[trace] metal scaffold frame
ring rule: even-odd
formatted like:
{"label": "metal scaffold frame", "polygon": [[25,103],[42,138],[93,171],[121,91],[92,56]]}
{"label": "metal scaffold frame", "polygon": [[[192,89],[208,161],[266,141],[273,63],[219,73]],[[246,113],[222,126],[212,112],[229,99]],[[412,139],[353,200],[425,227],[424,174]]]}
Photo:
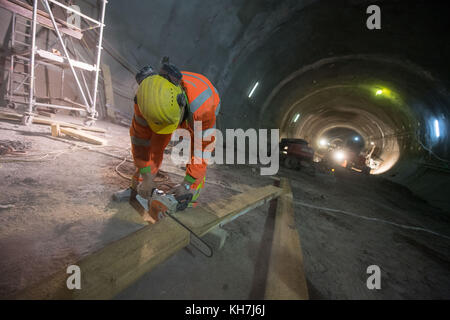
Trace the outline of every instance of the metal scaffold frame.
{"label": "metal scaffold frame", "polygon": [[[12,52],[10,59],[10,66],[7,93],[5,98],[10,104],[17,103],[24,104],[28,107],[23,117],[23,123],[27,125],[32,123],[35,107],[41,107],[81,111],[85,111],[87,116],[85,125],[92,125],[98,118],[96,107],[103,37],[104,23],[107,0],[101,0],[100,22],[70,7],[55,0],[40,0],[46,12],[45,17],[42,11],[38,9],[38,0],[33,0],[33,7],[28,8],[26,4],[13,0],[0,0],[0,6],[11,11],[13,15],[12,22],[11,42]],[[64,66],[68,65],[74,78],[77,87],[82,99],[82,104],[71,101],[76,107],[37,102],[35,92],[35,70],[38,65],[49,67],[62,68],[61,79],[61,93],[64,85]],[[95,57],[95,64],[91,65],[71,58],[62,34],[63,33],[76,38],[81,39],[83,31],[99,28]],[[62,48],[62,54],[57,54],[37,48],[36,41],[37,25],[41,25],[54,31]],[[55,18],[50,3],[63,9],[69,13],[94,24],[85,30],[73,31],[69,24]],[[30,24],[22,24],[31,29],[31,35],[16,31],[17,13],[32,23]],[[29,48],[29,58],[23,53],[14,53],[14,47],[16,43]],[[92,87],[88,85],[82,70],[94,72]],[[28,72],[15,72],[16,64],[28,65]],[[29,38],[31,44],[24,43],[16,39],[16,33]],[[20,74],[25,77],[20,81],[15,81],[14,74]],[[21,87],[25,88],[28,84],[28,92],[18,93],[17,89]],[[84,87],[83,87],[75,68],[79,68]],[[17,96],[22,96],[23,101],[18,101]],[[14,87],[14,83],[19,83],[18,87]]]}

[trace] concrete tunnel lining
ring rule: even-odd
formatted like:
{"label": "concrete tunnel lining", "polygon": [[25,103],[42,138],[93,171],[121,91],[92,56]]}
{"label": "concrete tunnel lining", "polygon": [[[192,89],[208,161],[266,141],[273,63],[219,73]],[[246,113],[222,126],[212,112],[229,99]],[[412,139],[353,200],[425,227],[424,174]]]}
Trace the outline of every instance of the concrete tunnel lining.
{"label": "concrete tunnel lining", "polygon": [[[445,3],[439,2],[433,7],[421,2],[410,6],[408,12],[402,9],[409,4],[401,1],[395,2],[381,1],[384,18],[389,19],[388,32],[371,32],[364,28],[363,22],[353,18],[358,12],[364,12],[367,1],[354,1],[351,6],[341,6],[337,1],[318,1],[293,13],[289,20],[281,25],[258,47],[235,64],[233,79],[224,94],[224,106],[229,112],[223,115],[222,122],[245,128],[256,126],[267,128],[283,127],[286,123],[282,118],[291,119],[292,115],[285,111],[291,105],[321,87],[351,84],[355,85],[378,86],[389,88],[403,99],[402,110],[387,113],[373,125],[379,128],[389,127],[384,136],[397,136],[400,159],[384,176],[411,187],[417,183],[428,184],[432,190],[432,181],[426,182],[421,174],[422,181],[413,181],[414,173],[431,154],[432,160],[445,167],[445,163],[437,159],[448,159],[450,144],[448,138],[433,139],[433,127],[430,119],[439,118],[444,130],[449,124],[448,104],[449,106],[448,80],[444,70],[448,63],[445,57],[450,49],[446,42],[432,41],[429,35],[446,39],[446,22],[435,18],[440,10],[445,10]],[[304,80],[293,89],[299,95],[292,95],[292,102],[280,97],[287,92],[278,92],[299,77]],[[250,88],[258,81],[260,86],[250,100],[247,96]],[[384,142],[393,150],[397,150],[396,141],[390,138],[391,142]],[[336,71],[332,72],[324,72],[328,67]],[[327,6],[326,14],[320,9]],[[382,123],[396,122],[388,126]],[[256,120],[254,114],[260,115]]]}
{"label": "concrete tunnel lining", "polygon": [[[376,151],[384,161],[385,165],[373,173],[380,173],[387,172],[400,158],[400,152],[415,154],[423,148],[415,143],[416,133],[427,121],[423,116],[424,105],[429,105],[430,109],[436,108],[436,101],[444,105],[446,92],[442,93],[442,86],[426,72],[414,64],[391,59],[385,57],[364,55],[365,56],[348,56],[320,61],[312,66],[307,66],[287,77],[268,96],[262,107],[261,115],[259,120],[262,127],[281,127],[281,135],[289,136],[286,131],[292,118],[298,113],[302,115],[297,127],[301,127],[302,122],[311,120],[307,114],[313,114],[318,117],[327,109],[329,113],[339,104],[342,113],[346,112],[342,109],[350,105],[350,112],[360,115],[361,120],[365,114],[365,120],[352,127],[357,131],[366,131],[365,137],[380,140],[382,148]],[[310,130],[318,132],[327,130],[329,126],[333,126],[337,123],[332,121],[332,117],[322,125],[316,126]],[[378,87],[387,93],[386,99],[377,98],[375,93]],[[310,100],[325,93],[329,90],[333,91],[328,98],[316,99],[314,105]],[[307,133],[294,132],[291,130],[290,135],[299,137],[312,136]],[[348,117],[343,117],[339,122],[343,125],[349,121]],[[310,140],[311,144],[321,134],[317,134]],[[337,101],[333,104],[329,100],[339,100],[335,97],[340,97],[342,101]],[[408,74],[407,84],[401,78]],[[430,102],[429,95],[435,100]]]}

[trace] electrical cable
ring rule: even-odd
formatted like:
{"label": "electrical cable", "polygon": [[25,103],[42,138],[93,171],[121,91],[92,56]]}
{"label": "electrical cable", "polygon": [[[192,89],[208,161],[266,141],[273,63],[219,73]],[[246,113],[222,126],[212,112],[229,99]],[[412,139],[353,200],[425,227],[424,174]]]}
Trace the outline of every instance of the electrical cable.
{"label": "electrical cable", "polygon": [[420,139],[419,135],[420,134],[416,133],[416,139],[418,142],[422,147],[424,149],[427,151],[436,158],[441,161],[446,162],[450,162],[450,160],[444,159],[435,154],[432,150],[424,145]]}
{"label": "electrical cable", "polygon": [[319,210],[326,211],[343,214],[362,219],[370,221],[374,221],[391,225],[405,229],[424,232],[440,237],[450,240],[450,236],[444,235],[434,231],[420,227],[400,224],[393,222],[381,219],[371,217],[363,216],[353,213],[342,210],[316,206],[300,201],[294,200],[293,202],[298,205]]}

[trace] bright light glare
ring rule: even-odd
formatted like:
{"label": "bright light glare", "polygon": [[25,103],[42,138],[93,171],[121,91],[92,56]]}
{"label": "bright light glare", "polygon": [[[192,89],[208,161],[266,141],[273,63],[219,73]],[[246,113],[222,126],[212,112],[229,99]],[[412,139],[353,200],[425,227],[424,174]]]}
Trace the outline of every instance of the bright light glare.
{"label": "bright light glare", "polygon": [[434,121],[434,127],[435,135],[438,139],[440,137],[440,133],[439,122],[436,118]]}
{"label": "bright light glare", "polygon": [[370,142],[371,145],[373,146],[375,143],[374,142]]}
{"label": "bright light glare", "polygon": [[376,91],[376,95],[381,95],[383,92],[384,91],[380,89]]}
{"label": "bright light glare", "polygon": [[334,154],[334,156],[335,160],[340,161],[344,160],[345,159],[345,155],[344,152],[340,151],[336,151]]}
{"label": "bright light glare", "polygon": [[297,122],[298,118],[299,120],[300,114],[296,114],[296,115],[293,121],[294,123]]}
{"label": "bright light glare", "polygon": [[359,137],[357,136],[355,136],[354,139],[354,141],[359,141]]}
{"label": "bright light glare", "polygon": [[248,97],[249,97],[250,99],[253,94],[256,88],[258,87],[259,83],[260,82],[256,82]]}
{"label": "bright light glare", "polygon": [[319,145],[322,146],[326,146],[327,144],[327,140],[326,139],[322,139],[319,141]]}

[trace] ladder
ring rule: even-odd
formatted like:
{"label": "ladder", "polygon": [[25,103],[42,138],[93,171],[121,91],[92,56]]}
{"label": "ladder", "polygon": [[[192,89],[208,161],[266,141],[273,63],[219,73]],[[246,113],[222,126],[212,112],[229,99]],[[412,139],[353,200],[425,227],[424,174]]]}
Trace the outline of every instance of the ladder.
{"label": "ladder", "polygon": [[[33,6],[17,0],[0,0],[0,6],[12,12],[10,45],[11,51],[8,74],[7,91],[5,97],[9,107],[15,108],[17,103],[27,106],[27,111],[23,113],[22,123],[28,125],[32,123],[35,107],[41,107],[81,111],[86,113],[85,125],[91,126],[99,118],[96,109],[104,23],[107,0],[101,0],[100,22],[82,13],[73,6],[67,6],[55,0],[41,0],[44,10],[38,10],[39,0],[33,0]],[[95,61],[91,64],[77,60],[70,55],[62,35],[66,35],[79,40],[83,38],[83,32],[98,28],[96,43]],[[36,68],[40,65],[61,70],[61,97],[36,97],[35,90],[35,78]],[[36,44],[36,34],[38,25],[51,29],[56,33],[62,52],[55,50],[51,52],[38,48]],[[72,101],[63,96],[65,72],[68,68],[71,72],[82,99],[81,103]],[[81,30],[81,25],[75,26],[54,16],[50,3],[63,9],[69,14],[85,21],[88,26],[85,30]],[[83,72],[93,72],[93,84],[89,85]],[[71,105],[55,104],[50,103],[51,99],[56,99],[66,102]]]}

